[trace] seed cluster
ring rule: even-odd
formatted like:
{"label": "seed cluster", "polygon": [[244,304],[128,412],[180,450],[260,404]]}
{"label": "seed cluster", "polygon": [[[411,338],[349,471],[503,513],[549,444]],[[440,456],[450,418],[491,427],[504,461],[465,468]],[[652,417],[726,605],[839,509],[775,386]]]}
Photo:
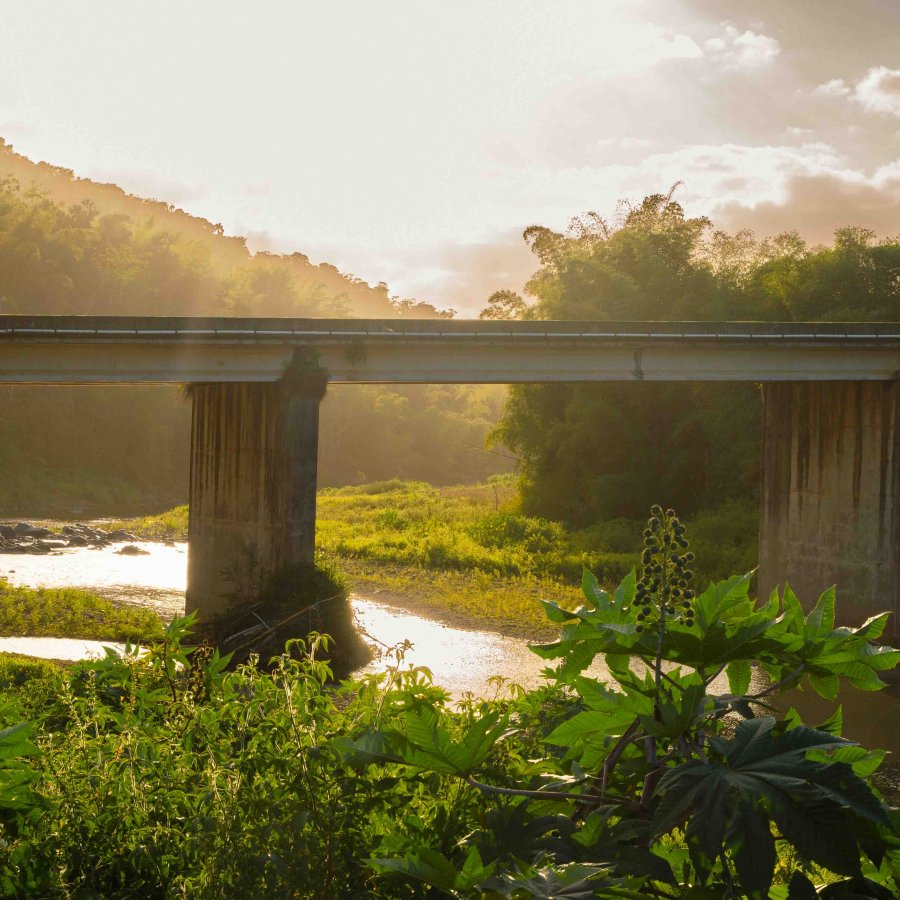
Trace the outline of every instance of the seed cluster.
{"label": "seed cluster", "polygon": [[693,603],[694,592],[691,588],[693,573],[688,566],[695,558],[684,535],[685,528],[672,509],[663,510],[659,505],[653,505],[647,527],[643,532],[644,543],[634,605],[637,610],[637,632],[662,627],[667,617],[688,626],[693,625],[694,617]]}

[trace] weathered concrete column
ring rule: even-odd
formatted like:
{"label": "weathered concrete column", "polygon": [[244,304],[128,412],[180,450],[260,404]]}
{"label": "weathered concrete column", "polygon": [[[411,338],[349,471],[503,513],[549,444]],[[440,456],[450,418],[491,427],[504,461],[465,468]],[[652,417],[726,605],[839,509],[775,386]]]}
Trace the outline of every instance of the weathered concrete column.
{"label": "weathered concrete column", "polygon": [[760,508],[760,596],[766,596],[776,584],[789,583],[807,610],[825,588],[837,585],[837,624],[856,625],[875,613],[892,609],[895,631],[900,607],[900,421],[898,414],[900,387],[896,382],[816,382],[772,383],[764,386],[763,457]]}
{"label": "weathered concrete column", "polygon": [[326,374],[298,358],[279,383],[196,384],[193,388],[193,407],[187,608],[209,616],[223,612],[233,600],[252,597],[264,576],[288,564],[314,560],[319,405],[327,382]]}

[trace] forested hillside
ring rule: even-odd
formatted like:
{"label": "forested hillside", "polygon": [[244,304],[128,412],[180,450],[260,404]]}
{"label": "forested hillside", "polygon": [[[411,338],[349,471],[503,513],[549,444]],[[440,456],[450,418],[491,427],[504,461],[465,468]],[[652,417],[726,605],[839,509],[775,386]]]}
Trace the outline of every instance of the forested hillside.
{"label": "forested hillside", "polygon": [[[133,197],[117,187],[75,177],[71,171],[28,160],[0,140],[0,312],[45,314],[236,315],[390,317],[438,317],[452,315],[428,304],[392,298],[384,283],[373,287],[326,264],[314,265],[303,255],[250,254],[242,238],[225,236],[221,227],[160,202]],[[110,514],[149,511],[186,500],[190,408],[177,389],[155,387],[75,388],[3,387],[0,395],[0,515]],[[327,485],[398,476],[436,481],[475,480],[509,467],[508,459],[483,449],[485,435],[499,414],[504,393],[502,388],[409,388],[345,387],[334,391],[323,406],[321,479]]]}

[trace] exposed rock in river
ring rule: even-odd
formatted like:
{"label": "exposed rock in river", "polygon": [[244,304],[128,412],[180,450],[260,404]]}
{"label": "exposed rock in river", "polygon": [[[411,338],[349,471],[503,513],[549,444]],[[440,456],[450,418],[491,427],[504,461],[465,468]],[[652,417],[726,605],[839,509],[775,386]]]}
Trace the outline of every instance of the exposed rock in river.
{"label": "exposed rock in river", "polygon": [[116,552],[121,555],[149,555],[147,551],[132,544],[129,544],[122,547]]}
{"label": "exposed rock in river", "polygon": [[[127,531],[120,529],[109,532],[86,524],[78,523],[62,526],[59,531],[25,522],[12,523],[0,523],[0,553],[24,553],[43,554],[65,549],[88,546],[101,547],[114,543],[137,540],[136,536]],[[130,555],[136,555],[146,553],[139,548],[131,546],[120,551]]]}

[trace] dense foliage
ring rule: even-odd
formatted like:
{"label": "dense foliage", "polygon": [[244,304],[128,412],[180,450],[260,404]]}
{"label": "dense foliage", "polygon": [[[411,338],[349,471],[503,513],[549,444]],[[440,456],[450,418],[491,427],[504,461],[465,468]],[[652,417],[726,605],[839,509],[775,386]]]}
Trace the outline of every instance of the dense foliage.
{"label": "dense foliage", "polygon": [[[332,686],[319,656],[324,638],[290,646],[268,675],[249,665],[230,672],[216,652],[185,646],[191,622],[178,619],[145,657],[112,655],[54,676],[23,669],[24,687],[6,674],[0,743],[0,885],[8,895],[119,897],[530,897],[787,898],[826,897],[893,897],[900,874],[900,817],[867,781],[884,756],[840,738],[840,713],[811,729],[792,711],[777,718],[766,705],[779,691],[801,682],[832,699],[842,678],[862,691],[879,689],[878,673],[895,666],[900,653],[873,645],[888,616],[878,616],[856,629],[834,628],[834,593],[828,591],[806,617],[790,590],[757,604],[748,597],[748,576],[734,577],[695,595],[683,527],[670,511],[656,510],[647,527],[641,565],[610,595],[585,572],[584,605],[573,611],[548,601],[545,612],[562,627],[558,642],[533,648],[555,664],[544,688],[495,700],[466,699],[455,709],[425,671],[403,665],[401,646],[389,671]],[[605,677],[589,666],[602,658]]]}
{"label": "dense foliage", "polygon": [[[897,321],[900,317],[900,239],[877,242],[873,233],[852,227],[837,231],[833,247],[810,248],[794,233],[759,242],[749,233],[712,232],[707,218],[689,218],[671,196],[652,195],[636,206],[625,206],[618,227],[593,214],[574,221],[567,235],[536,226],[524,232],[540,267],[525,288],[531,302],[507,291],[494,294],[482,316],[489,318],[534,318],[582,320],[794,320]],[[521,458],[523,495],[528,512],[583,524],[615,516],[638,517],[656,496],[690,513],[724,501],[755,496],[758,480],[761,403],[754,385],[635,384],[514,386],[493,440],[513,449]]]}

